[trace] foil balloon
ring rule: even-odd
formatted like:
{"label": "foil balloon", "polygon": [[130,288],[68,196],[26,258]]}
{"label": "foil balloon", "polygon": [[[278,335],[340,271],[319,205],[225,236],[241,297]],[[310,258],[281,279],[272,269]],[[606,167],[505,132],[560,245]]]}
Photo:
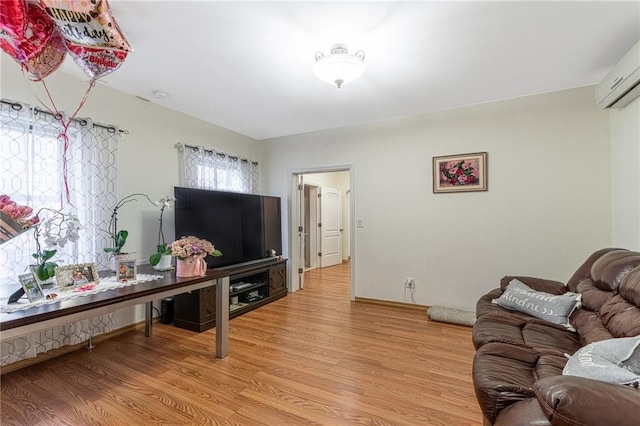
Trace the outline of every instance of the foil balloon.
{"label": "foil balloon", "polygon": [[103,48],[96,48],[80,46],[67,43],[68,50],[71,56],[79,67],[92,79],[97,79],[114,71],[119,68],[127,57],[128,52]]}
{"label": "foil balloon", "polygon": [[72,0],[40,0],[40,4],[56,25],[59,31],[68,43],[93,48],[107,48],[125,51],[131,51],[130,46],[120,30],[110,10],[107,0],[86,0],[82,1]]}
{"label": "foil balloon", "polygon": [[[3,41],[3,50],[23,65],[26,61],[39,54],[44,47],[48,44],[53,35],[55,27],[52,21],[40,7],[32,4],[28,6],[25,37],[21,39],[16,37],[12,37],[8,32],[2,31],[0,37]],[[8,44],[13,48],[13,52],[5,48]]]}
{"label": "foil balloon", "polygon": [[5,31],[7,35],[18,41],[25,39],[25,35],[27,20],[27,0],[1,0],[0,17],[0,30]]}
{"label": "foil balloon", "polygon": [[29,79],[35,81],[40,81],[57,69],[63,62],[67,51],[64,40],[58,32],[54,32],[48,44],[47,43],[38,54],[30,58],[23,66],[26,70]]}
{"label": "foil balloon", "polygon": [[38,81],[44,78],[54,71],[62,64],[66,51],[63,38],[55,30],[54,24],[45,12],[38,5],[28,4],[25,38],[12,37],[4,30],[0,31],[0,48],[8,54],[21,65],[31,80]]}

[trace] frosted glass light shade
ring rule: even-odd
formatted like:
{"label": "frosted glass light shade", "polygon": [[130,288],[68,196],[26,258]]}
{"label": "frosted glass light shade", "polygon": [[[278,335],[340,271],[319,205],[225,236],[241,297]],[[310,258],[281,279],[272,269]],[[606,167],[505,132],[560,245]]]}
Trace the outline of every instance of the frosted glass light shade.
{"label": "frosted glass light shade", "polygon": [[363,75],[366,70],[367,66],[364,60],[364,52],[360,51],[353,55],[348,53],[346,46],[342,45],[335,45],[332,49],[330,55],[324,56],[320,51],[316,55],[316,62],[313,70],[315,75],[321,80],[333,85],[335,85],[339,88],[343,85],[354,81]]}

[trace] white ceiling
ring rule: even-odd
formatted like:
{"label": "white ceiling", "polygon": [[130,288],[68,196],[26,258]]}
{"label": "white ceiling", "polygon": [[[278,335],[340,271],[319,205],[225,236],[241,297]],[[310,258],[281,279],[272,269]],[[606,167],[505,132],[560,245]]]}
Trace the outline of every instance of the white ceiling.
{"label": "white ceiling", "polygon": [[[281,136],[350,125],[597,83],[640,37],[640,1],[613,2],[307,2],[287,2],[139,1],[109,0],[113,15],[134,50],[119,70],[102,78],[108,86],[259,140]],[[339,90],[315,78],[312,71],[316,51],[327,53],[334,43],[346,43],[352,51],[365,50],[368,69],[362,78]],[[82,75],[81,71],[68,57],[62,71]],[[171,95],[166,100],[154,100],[152,90],[163,90]]]}

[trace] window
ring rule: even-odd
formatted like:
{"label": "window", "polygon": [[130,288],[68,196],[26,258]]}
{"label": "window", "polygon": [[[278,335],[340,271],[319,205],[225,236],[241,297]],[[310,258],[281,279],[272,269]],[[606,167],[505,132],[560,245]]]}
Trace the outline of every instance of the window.
{"label": "window", "polygon": [[[0,181],[0,194],[6,194],[19,204],[31,206],[35,212],[42,208],[72,211],[77,215],[82,226],[78,243],[74,245],[68,245],[57,253],[53,261],[66,264],[94,262],[103,270],[107,267],[107,257],[101,249],[107,244],[107,235],[99,229],[105,229],[110,213],[110,208],[116,201],[116,185],[117,171],[115,163],[118,133],[117,129],[94,124],[88,119],[72,121],[67,133],[68,145],[58,138],[61,126],[53,115],[22,104],[1,100],[0,105],[0,114],[2,125],[0,131],[0,166],[2,170]],[[32,231],[28,231],[0,246],[0,262],[3,266],[0,272],[0,282],[17,282],[17,276],[26,272],[33,259],[30,254],[36,250]]]}
{"label": "window", "polygon": [[195,147],[187,145],[177,144],[182,153],[183,186],[194,188],[219,190],[224,191],[250,193],[259,194],[259,164],[254,161],[240,158],[212,150],[206,150],[202,147]]}

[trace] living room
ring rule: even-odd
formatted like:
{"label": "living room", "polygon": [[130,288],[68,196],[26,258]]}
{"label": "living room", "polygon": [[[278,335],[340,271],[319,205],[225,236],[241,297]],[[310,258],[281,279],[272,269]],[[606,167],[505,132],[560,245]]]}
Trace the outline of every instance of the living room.
{"label": "living room", "polygon": [[[118,145],[118,194],[145,193],[155,198],[172,192],[181,182],[176,143],[200,146],[259,161],[261,168],[261,193],[278,196],[283,200],[283,256],[292,257],[292,220],[287,204],[291,199],[291,171],[352,166],[352,215],[363,223],[352,230],[355,297],[404,303],[406,276],[415,278],[415,303],[474,311],[476,301],[499,283],[501,276],[513,274],[547,277],[565,281],[593,251],[607,246],[640,250],[640,177],[637,165],[640,160],[640,103],[637,99],[622,109],[601,110],[595,103],[595,85],[638,39],[638,28],[608,28],[612,33],[607,49],[614,49],[614,40],[624,39],[608,59],[593,58],[594,63],[600,63],[598,78],[578,87],[570,83],[548,92],[469,103],[439,110],[394,117],[351,125],[330,126],[317,131],[257,139],[164,107],[160,101],[148,102],[98,82],[78,115],[127,130]],[[432,191],[432,157],[487,151],[488,191],[438,195]],[[155,247],[155,209],[140,203],[127,206],[119,218],[123,228],[132,230],[127,248],[145,258]],[[1,98],[40,105],[32,89],[42,98],[41,88],[27,83],[15,61],[2,54]],[[76,76],[58,70],[45,79],[59,108],[72,113],[88,84]],[[141,321],[141,310],[118,315],[118,327]],[[340,89],[325,87],[339,95],[366,82],[366,73],[362,80]],[[378,102],[371,86],[361,102]],[[506,81],[533,79],[534,75],[505,76]],[[177,236],[169,225],[165,232],[169,242]],[[551,63],[549,69],[561,69],[565,63]],[[294,277],[292,262],[288,264],[288,278]],[[117,20],[118,1],[111,5]],[[169,210],[166,223],[172,223],[173,213]]]}

